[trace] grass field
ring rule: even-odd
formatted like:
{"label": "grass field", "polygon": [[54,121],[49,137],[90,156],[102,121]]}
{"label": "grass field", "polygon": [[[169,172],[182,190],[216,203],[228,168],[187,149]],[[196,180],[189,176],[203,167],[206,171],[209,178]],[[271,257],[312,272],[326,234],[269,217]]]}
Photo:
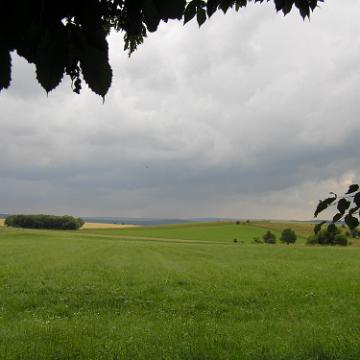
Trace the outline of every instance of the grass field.
{"label": "grass field", "polygon": [[[272,223],[268,222],[251,223],[249,224],[244,223],[237,225],[232,222],[221,222],[217,223],[195,223],[163,226],[151,227],[141,227],[129,229],[94,229],[91,233],[106,235],[113,235],[133,237],[150,237],[154,238],[179,239],[222,242],[227,243],[231,242],[235,239],[248,243],[253,242],[254,237],[262,237],[266,230],[270,229],[280,238],[281,231],[284,229],[284,225],[271,227]],[[300,233],[298,242],[304,243],[306,238]],[[310,225],[312,230],[314,225]]]}
{"label": "grass field", "polygon": [[[264,233],[264,229],[254,225],[210,224],[199,224],[168,227],[123,229],[117,230],[47,231],[0,228],[0,359],[124,359],[213,360],[217,359],[274,360],[341,360],[360,359],[360,249],[356,247],[341,248],[274,245],[251,245],[253,234]],[[235,231],[241,243],[232,243]]]}

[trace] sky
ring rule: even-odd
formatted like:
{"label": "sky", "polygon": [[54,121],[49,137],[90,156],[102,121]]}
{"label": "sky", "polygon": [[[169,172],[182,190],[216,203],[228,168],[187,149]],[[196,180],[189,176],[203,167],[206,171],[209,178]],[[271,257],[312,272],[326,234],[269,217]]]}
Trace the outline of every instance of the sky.
{"label": "sky", "polygon": [[252,4],[236,13],[216,14],[199,30],[195,21],[184,26],[176,21],[161,25],[158,32],[149,35],[144,44],[129,58],[123,50],[122,34],[112,34],[109,39],[111,64],[114,72],[113,84],[103,105],[102,99],[84,88],[80,96],[73,93],[68,78],[48,96],[36,82],[34,67],[13,53],[13,81],[10,89],[0,93],[0,213],[36,213],[69,214],[79,216],[107,216],[161,218],[215,217],[311,220],[318,200],[326,197],[331,190],[342,194],[350,183],[359,182],[360,169],[359,144],[360,120],[360,8],[356,0],[339,1],[329,0],[316,9],[310,20],[303,21],[296,10],[286,17],[274,11],[274,3]]}

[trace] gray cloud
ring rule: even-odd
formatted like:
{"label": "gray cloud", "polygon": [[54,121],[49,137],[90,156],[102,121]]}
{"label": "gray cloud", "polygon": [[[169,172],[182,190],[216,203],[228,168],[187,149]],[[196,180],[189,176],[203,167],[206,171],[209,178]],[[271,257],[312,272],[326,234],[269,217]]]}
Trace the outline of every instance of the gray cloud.
{"label": "gray cloud", "polygon": [[271,4],[253,5],[237,14],[217,15],[199,31],[194,22],[183,27],[175,22],[163,25],[157,34],[151,34],[130,60],[122,50],[122,41],[119,35],[111,35],[111,57],[115,75],[114,83],[105,103],[85,88],[81,96],[72,95],[68,79],[47,97],[37,84],[32,66],[14,56],[14,78],[12,88],[0,96],[0,183],[0,212],[42,212],[121,216],[166,217],[216,216],[282,218],[310,218],[316,201],[331,191],[342,191],[351,181],[358,181],[360,164],[357,154],[359,124],[360,62],[360,38],[354,37],[360,30],[358,19],[360,10],[354,0],[342,4],[327,2],[313,14],[311,22],[303,22],[297,14],[284,17],[274,14]]}

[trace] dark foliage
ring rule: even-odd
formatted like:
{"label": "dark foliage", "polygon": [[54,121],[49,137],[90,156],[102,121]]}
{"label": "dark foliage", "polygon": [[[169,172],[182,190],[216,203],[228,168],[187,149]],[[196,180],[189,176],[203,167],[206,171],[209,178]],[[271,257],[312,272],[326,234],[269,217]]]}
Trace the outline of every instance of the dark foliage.
{"label": "dark foliage", "polygon": [[281,234],[280,240],[285,243],[289,245],[291,243],[295,243],[297,239],[297,237],[296,232],[289,228],[286,229],[284,229]]}
{"label": "dark foliage", "polygon": [[[200,26],[217,11],[221,10],[225,13],[230,9],[238,10],[252,0],[193,0],[188,2],[184,0],[64,0],[60,1],[40,0],[1,0],[0,5],[0,91],[9,87],[11,82],[11,52],[15,51],[29,62],[35,64],[37,80],[47,93],[56,88],[65,74],[71,78],[73,91],[80,94],[82,77],[93,92],[104,98],[112,82],[112,70],[109,64],[107,36],[112,29],[123,32],[125,43],[124,50],[131,54],[144,40],[148,31],[153,32],[157,30],[160,21],[166,22],[170,19],[182,20],[186,23],[195,17]],[[308,17],[321,0],[274,0],[276,10],[287,14],[294,7],[298,8],[302,17]],[[265,0],[254,0],[261,3]]]}
{"label": "dark foliage", "polygon": [[307,241],[308,244],[313,245],[317,244],[320,245],[334,245],[347,246],[348,244],[348,240],[346,234],[343,234],[339,228],[335,225],[334,224],[330,224],[326,229],[321,230],[315,234],[310,236]]}
{"label": "dark foliage", "polygon": [[324,224],[330,224],[329,227],[340,221],[344,221],[347,226],[352,230],[356,229],[359,225],[360,211],[360,188],[358,184],[354,184],[349,187],[347,192],[341,197],[334,193],[330,193],[331,196],[328,198],[320,201],[314,213],[314,217],[316,217],[323,211],[331,206],[336,207],[337,212],[333,217],[331,221],[323,221],[316,225],[314,229],[315,235],[319,232]]}
{"label": "dark foliage", "polygon": [[80,218],[75,218],[71,216],[62,216],[46,215],[40,214],[38,215],[14,215],[8,216],[5,220],[5,225],[13,227],[25,228],[46,229],[74,230],[78,229],[84,225],[84,221]]}
{"label": "dark foliage", "polygon": [[264,243],[271,244],[275,244],[276,242],[276,235],[271,232],[272,231],[268,231],[263,235],[262,239],[263,238]]}

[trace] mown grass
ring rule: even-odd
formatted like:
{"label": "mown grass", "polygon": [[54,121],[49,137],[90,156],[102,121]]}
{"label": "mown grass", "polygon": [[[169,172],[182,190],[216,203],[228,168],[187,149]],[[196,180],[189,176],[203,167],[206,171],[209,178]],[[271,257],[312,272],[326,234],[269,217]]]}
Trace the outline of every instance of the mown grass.
{"label": "mown grass", "polygon": [[360,248],[326,248],[299,246],[221,243],[161,242],[111,237],[86,231],[70,232],[10,229],[2,228],[0,234],[0,359],[192,359],[244,359],[248,360],[269,359],[339,360],[360,358],[360,281]]}

